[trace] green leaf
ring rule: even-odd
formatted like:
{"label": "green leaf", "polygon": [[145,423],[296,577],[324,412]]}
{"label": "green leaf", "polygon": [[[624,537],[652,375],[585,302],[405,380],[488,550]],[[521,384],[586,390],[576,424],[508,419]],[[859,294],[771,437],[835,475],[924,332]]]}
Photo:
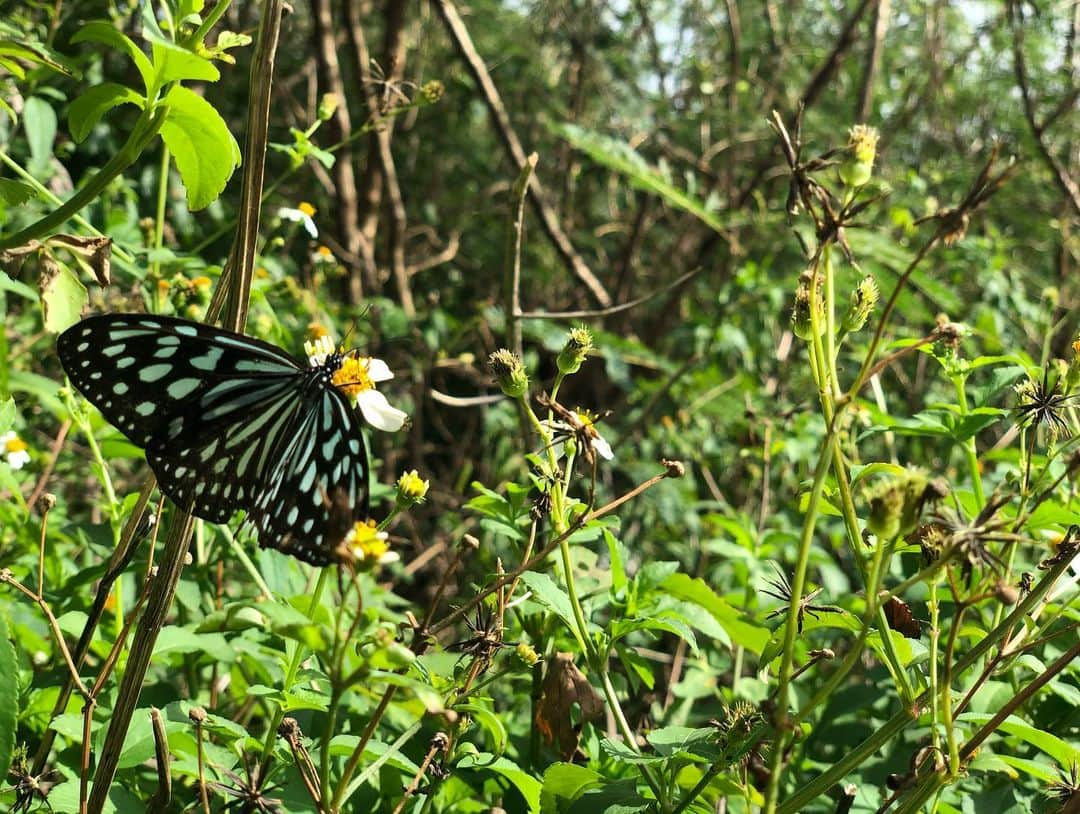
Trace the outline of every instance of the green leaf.
{"label": "green leaf", "polygon": [[529,806],[529,811],[539,814],[541,810],[540,801],[541,783],[533,776],[508,759],[495,756],[489,753],[478,753],[474,755],[465,755],[455,766],[455,770],[466,770],[489,771],[500,775],[516,787]]}
{"label": "green leaf", "polygon": [[150,60],[133,41],[116,28],[110,23],[102,21],[94,21],[87,24],[70,39],[71,44],[77,44],[83,42],[99,42],[127,55],[131,58],[140,74],[147,94],[151,93],[154,76],[154,69]]}
{"label": "green leaf", "polygon": [[603,784],[604,780],[603,776],[597,772],[587,767],[569,763],[554,763],[545,770],[543,777],[543,791],[545,795],[549,794],[571,800],[575,800],[588,790]]}
{"label": "green leaf", "polygon": [[569,807],[566,814],[639,814],[653,810],[655,802],[642,797],[637,791],[637,783],[632,780],[621,780],[613,783],[608,783],[598,789],[590,789]]}
{"label": "green leaf", "polygon": [[683,573],[676,573],[666,579],[662,587],[672,596],[692,603],[702,608],[712,615],[727,632],[733,642],[752,652],[761,654],[771,634],[767,628],[746,621],[743,615],[720,597],[701,578],[692,578]]}
{"label": "green leaf", "polygon": [[164,99],[170,110],[161,128],[162,137],[172,153],[187,192],[188,208],[194,211],[204,208],[216,200],[240,162],[239,147],[221,116],[211,104],[189,89],[176,84]]}
{"label": "green leaf", "polygon": [[58,334],[79,321],[82,311],[89,299],[88,292],[85,286],[68,266],[54,260],[48,263],[42,263],[43,270],[39,283],[45,329]]}
{"label": "green leaf", "polygon": [[625,572],[623,550],[621,542],[605,528],[602,533],[609,553],[611,584],[612,593],[617,594],[625,588],[628,580]]}
{"label": "green leaf", "polygon": [[553,124],[550,129],[597,162],[625,176],[632,187],[658,195],[668,204],[694,216],[716,231],[722,233],[735,224],[734,219],[723,221],[701,201],[678,189],[647,163],[643,157],[627,144],[572,124]]}
{"label": "green leaf", "polygon": [[124,104],[133,104],[141,108],[145,105],[145,99],[133,90],[116,83],[105,83],[90,88],[71,103],[68,114],[69,129],[73,139],[77,142],[83,142],[107,111]]}
{"label": "green leaf", "polygon": [[470,714],[493,738],[493,751],[497,754],[504,754],[508,743],[508,733],[500,717],[494,713],[491,709],[475,703],[454,704],[454,709]]}
{"label": "green leaf", "polygon": [[38,294],[29,286],[0,272],[0,291],[9,292],[35,303],[39,300]]}
{"label": "green leaf", "polygon": [[21,78],[25,78],[25,71],[13,60],[20,60],[47,67],[53,70],[68,76],[75,76],[79,74],[68,66],[62,56],[39,42],[20,42],[5,38],[0,40],[0,58],[10,68],[16,66],[12,73]]}
{"label": "green leaf", "polygon": [[674,614],[670,611],[661,611],[656,614],[639,618],[618,620],[611,627],[611,640],[617,640],[637,631],[658,631],[671,633],[684,640],[695,652],[698,650],[696,637],[691,628],[684,619]]}
{"label": "green leaf", "polygon": [[216,82],[220,77],[220,73],[210,60],[165,39],[152,37],[152,53],[158,85],[163,86],[171,82],[186,80],[194,80]]}
{"label": "green leaf", "polygon": [[8,432],[13,427],[16,414],[15,400],[9,397],[0,402],[0,434]]}
{"label": "green leaf", "polygon": [[9,206],[17,206],[36,196],[36,191],[34,187],[25,182],[12,179],[0,178],[0,201]]}
{"label": "green leaf", "polygon": [[40,176],[45,173],[52,161],[53,147],[57,131],[57,119],[56,112],[50,104],[39,96],[32,96],[25,100],[22,121],[31,156],[30,166],[32,175]]}
{"label": "green leaf", "polygon": [[[1052,734],[1043,731],[1027,723],[1018,717],[1011,715],[998,725],[997,729],[1020,738],[1034,746],[1057,761],[1062,767],[1080,763],[1080,747],[1066,742]],[[991,714],[973,713],[963,713],[957,719],[982,726],[993,718]]]}
{"label": "green leaf", "polygon": [[531,598],[555,613],[566,625],[571,631],[577,627],[569,596],[546,574],[537,572],[527,572],[521,575],[521,580],[533,594]]}
{"label": "green leaf", "polygon": [[[15,652],[10,639],[6,617],[0,612],[0,777],[6,777],[15,743],[17,713],[19,708],[19,690],[17,677]],[[1,414],[6,405],[0,405]],[[0,417],[0,426],[2,426],[2,417]]]}

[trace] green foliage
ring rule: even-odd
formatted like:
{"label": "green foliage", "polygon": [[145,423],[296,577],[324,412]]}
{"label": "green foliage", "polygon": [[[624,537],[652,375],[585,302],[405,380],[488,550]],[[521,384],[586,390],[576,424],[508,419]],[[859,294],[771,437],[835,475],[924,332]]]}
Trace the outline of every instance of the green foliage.
{"label": "green foliage", "polygon": [[[255,102],[248,76],[267,80],[261,4],[167,0],[140,4],[23,4],[0,23],[0,499],[0,768],[11,765],[0,806],[73,813],[107,753],[118,759],[104,810],[404,811],[581,814],[875,811],[1059,811],[1076,792],[1080,751],[1080,662],[1076,659],[1080,361],[1075,188],[1075,29],[1071,5],[814,4],[474,2],[460,24],[398,3],[363,13],[335,0],[328,30],[297,5],[280,30],[265,154],[240,155]],[[370,433],[373,527],[350,530],[356,566],[315,570],[258,544],[241,517],[221,526],[199,521],[137,701],[119,690],[136,660],[131,647],[170,564],[161,559],[180,512],[146,484],[143,454],[70,388],[55,358],[55,336],[86,312],[141,310],[204,320],[216,293],[247,297],[247,332],[294,352],[322,331],[387,363],[396,376],[380,388],[413,418],[405,433]],[[255,240],[231,240],[243,214],[238,170],[266,178]],[[519,219],[507,128],[540,159]],[[892,8],[876,45],[872,9]],[[236,285],[251,256],[251,291]]]}

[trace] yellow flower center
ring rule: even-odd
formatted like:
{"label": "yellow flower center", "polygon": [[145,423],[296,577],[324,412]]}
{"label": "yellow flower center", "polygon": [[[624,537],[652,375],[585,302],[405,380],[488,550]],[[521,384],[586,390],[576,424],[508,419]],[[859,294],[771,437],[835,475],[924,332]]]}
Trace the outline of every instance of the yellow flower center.
{"label": "yellow flower center", "polygon": [[312,217],[317,211],[314,206],[304,200],[298,204],[297,209],[308,217]]}
{"label": "yellow flower center", "polygon": [[360,393],[376,388],[368,372],[369,359],[348,355],[333,376],[332,383],[351,398],[356,398]]}
{"label": "yellow flower center", "polygon": [[4,442],[6,454],[11,454],[24,451],[28,449],[28,445],[21,439],[17,437],[13,437]]}
{"label": "yellow flower center", "polygon": [[198,288],[202,288],[209,287],[212,282],[210,278],[206,276],[201,276],[192,280],[192,285]]}
{"label": "yellow flower center", "polygon": [[384,537],[377,530],[376,523],[372,520],[356,522],[350,536],[349,546],[357,559],[370,562],[378,562],[389,550],[389,545]]}
{"label": "yellow flower center", "polygon": [[333,253],[326,245],[321,245],[316,249],[316,253],[319,257],[324,259],[329,258],[333,258]]}

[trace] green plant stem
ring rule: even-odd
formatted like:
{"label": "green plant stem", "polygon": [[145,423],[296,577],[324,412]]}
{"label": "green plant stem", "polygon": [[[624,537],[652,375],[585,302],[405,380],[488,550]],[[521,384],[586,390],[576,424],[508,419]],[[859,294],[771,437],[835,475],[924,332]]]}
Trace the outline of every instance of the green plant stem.
{"label": "green plant stem", "polygon": [[[287,652],[289,660],[282,682],[282,691],[287,693],[295,682],[297,672],[307,653],[306,649],[297,642],[290,640],[287,644]],[[271,723],[267,730],[262,756],[263,768],[267,768],[277,737],[277,729],[284,717],[284,713],[279,707],[274,713]],[[321,568],[308,605],[307,614],[309,618],[313,617],[320,603],[332,569],[328,568]]]}
{"label": "green plant stem", "polygon": [[770,753],[769,762],[769,776],[763,810],[768,814],[776,811],[785,745],[788,735],[788,690],[792,675],[799,605],[804,589],[807,566],[817,517],[831,458],[827,439],[820,451],[808,505],[801,532],[795,568],[791,583],[791,597],[786,624],[779,676],[776,694],[776,711],[774,721],[776,742]]}
{"label": "green plant stem", "polygon": [[157,135],[167,115],[167,109],[151,107],[142,111],[126,142],[115,155],[62,205],[26,228],[14,234],[0,237],[0,250],[22,245],[50,234],[65,223],[98,197],[108,185],[134,162]]}
{"label": "green plant stem", "polygon": [[[798,791],[776,808],[777,814],[797,814],[805,809],[808,804],[844,778],[865,761],[889,743],[909,725],[919,720],[905,708],[897,713],[860,744],[847,751],[827,770],[801,787]],[[1031,593],[1024,597],[1002,623],[994,628],[954,665],[953,674],[958,675],[974,665],[1018,624],[1022,624],[1024,618],[1036,605],[1068,567],[1069,562],[1063,562],[1054,566],[1033,589]],[[913,706],[920,709],[934,698],[928,689],[919,695]]]}
{"label": "green plant stem", "polygon": [[[602,689],[617,726],[625,741],[628,748],[635,752],[640,753],[634,732],[621,709],[618,697],[605,664],[599,671]],[[656,797],[661,812],[670,812],[670,805],[664,786],[656,777],[648,765],[643,764],[639,767],[644,778]]]}
{"label": "green plant stem", "polygon": [[[979,466],[977,450],[974,435],[972,435],[964,443],[964,453],[971,482],[976,501],[976,509],[981,510],[985,505],[986,501]],[[970,411],[966,391],[965,375],[961,374],[951,377],[956,393],[958,408],[962,417],[968,416]]]}
{"label": "green plant stem", "polygon": [[[155,249],[160,250],[163,245],[164,226],[167,204],[169,181],[169,170],[171,155],[169,148],[163,142],[161,159],[159,167],[158,192],[156,204],[153,245]],[[150,274],[156,279],[160,273],[161,260],[155,259],[151,265]]]}

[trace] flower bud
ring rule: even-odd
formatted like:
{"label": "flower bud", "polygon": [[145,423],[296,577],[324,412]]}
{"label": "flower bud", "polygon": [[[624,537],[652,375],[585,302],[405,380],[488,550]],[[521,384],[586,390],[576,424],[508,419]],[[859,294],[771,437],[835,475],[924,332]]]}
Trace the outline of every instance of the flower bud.
{"label": "flower bud", "polygon": [[570,330],[564,347],[557,357],[557,367],[563,375],[576,373],[587,356],[593,348],[593,339],[588,329],[584,327],[578,327]]}
{"label": "flower bud", "polygon": [[791,317],[792,329],[796,336],[804,340],[810,340],[814,323],[816,321],[819,333],[824,327],[824,304],[819,292],[815,303],[816,319],[812,319],[811,310],[811,299],[810,280],[813,274],[808,271],[801,274]]}
{"label": "flower bud", "polygon": [[334,114],[339,104],[339,97],[334,93],[325,93],[320,99],[317,111],[317,116],[320,121],[328,121]]}
{"label": "flower bud", "polygon": [[1080,335],[1072,344],[1073,356],[1070,362],[1064,379],[1065,393],[1068,394],[1073,392],[1080,384]]}
{"label": "flower bud", "polygon": [[541,659],[532,646],[525,642],[520,642],[515,649],[515,654],[517,658],[527,666],[532,667]]}
{"label": "flower bud", "polygon": [[847,146],[848,156],[840,165],[839,174],[841,180],[847,187],[856,188],[863,186],[871,179],[879,135],[877,129],[863,125],[855,125],[849,132],[849,141]]}
{"label": "flower bud", "polygon": [[405,472],[401,475],[397,482],[396,502],[399,507],[404,507],[423,503],[430,485],[429,481],[421,479],[416,469]]}
{"label": "flower bud", "polygon": [[431,103],[437,102],[443,96],[444,90],[444,86],[442,82],[438,80],[430,80],[422,86],[420,92],[426,102]]}
{"label": "flower bud", "polygon": [[502,390],[504,394],[512,398],[520,398],[527,392],[529,381],[522,362],[515,354],[506,349],[501,349],[491,354],[488,359],[488,369]]}
{"label": "flower bud", "polygon": [[860,330],[864,325],[876,306],[879,298],[879,290],[872,276],[866,275],[852,292],[849,307],[842,321],[842,327],[845,332],[852,332]]}
{"label": "flower bud", "polygon": [[906,470],[901,473],[881,480],[865,491],[864,496],[870,507],[866,527],[881,540],[887,540],[910,532],[915,528],[920,513],[926,501],[928,478],[922,470]]}

